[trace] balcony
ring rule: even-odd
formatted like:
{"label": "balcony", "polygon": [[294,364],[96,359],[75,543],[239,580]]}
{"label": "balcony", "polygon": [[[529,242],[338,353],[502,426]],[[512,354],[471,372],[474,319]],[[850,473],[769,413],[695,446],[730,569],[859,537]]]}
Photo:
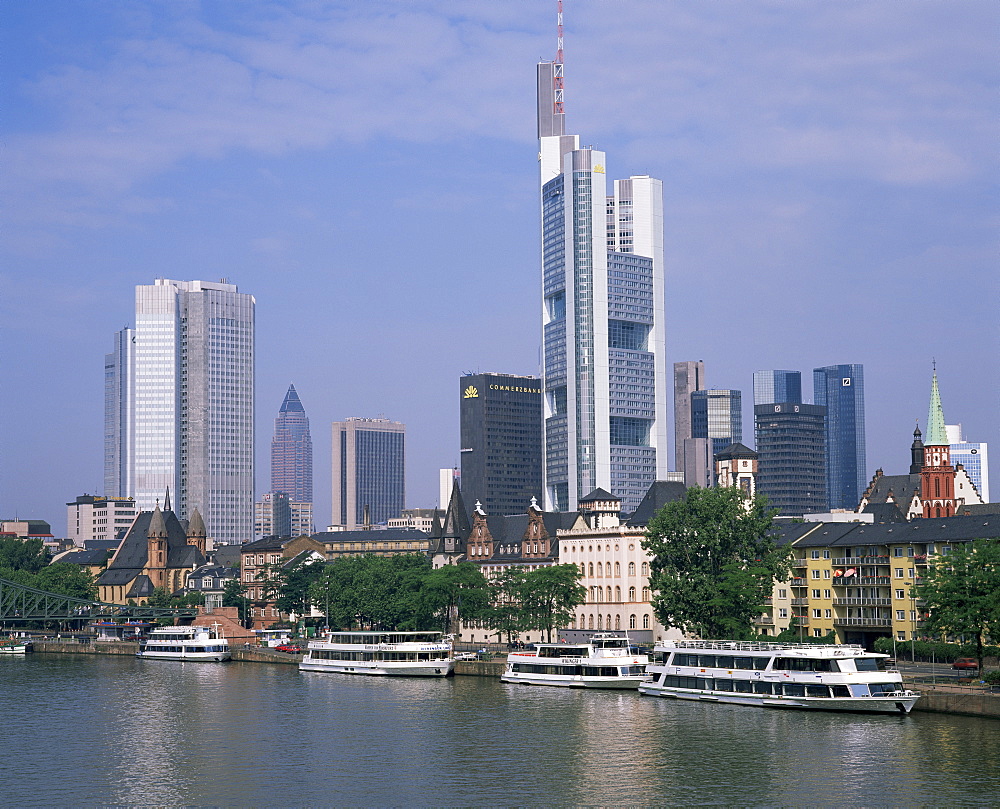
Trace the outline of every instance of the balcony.
{"label": "balcony", "polygon": [[834,618],[833,622],[834,626],[859,626],[882,627],[892,627],[892,619],[886,618]]}
{"label": "balcony", "polygon": [[790,581],[790,585],[793,587],[799,587],[808,586],[806,580],[802,577],[793,577]]}
{"label": "balcony", "polygon": [[790,602],[792,606],[808,606],[809,600],[808,598],[791,598]]}
{"label": "balcony", "polygon": [[791,568],[804,568],[808,567],[807,560],[803,559],[794,559],[791,563]]}
{"label": "balcony", "polygon": [[847,587],[863,585],[874,585],[889,586],[891,582],[890,576],[852,576],[848,578],[838,578],[833,580],[834,587]]}
{"label": "balcony", "polygon": [[809,619],[808,615],[793,615],[793,617],[799,626],[809,626]]}
{"label": "balcony", "polygon": [[774,625],[774,619],[770,616],[760,616],[754,619],[754,623],[760,625]]}
{"label": "balcony", "polygon": [[855,567],[875,565],[886,565],[890,564],[890,556],[880,556],[854,557],[841,557],[832,559],[833,566]]}
{"label": "balcony", "polygon": [[889,598],[833,598],[833,606],[892,606],[892,599]]}

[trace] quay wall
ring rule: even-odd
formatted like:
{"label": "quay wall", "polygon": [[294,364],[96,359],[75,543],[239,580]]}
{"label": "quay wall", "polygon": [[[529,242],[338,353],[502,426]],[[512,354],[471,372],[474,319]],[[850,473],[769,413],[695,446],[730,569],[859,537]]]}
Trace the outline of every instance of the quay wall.
{"label": "quay wall", "polygon": [[503,674],[506,663],[506,658],[502,658],[498,660],[484,661],[456,661],[454,668],[455,675],[463,675],[498,678]]}
{"label": "quay wall", "polygon": [[921,697],[914,706],[913,712],[924,712],[954,714],[1000,719],[1000,695],[940,690],[933,691],[921,690]]}
{"label": "quay wall", "polygon": [[121,641],[98,643],[81,643],[76,641],[58,640],[32,640],[32,652],[39,653],[97,654],[111,655],[134,656],[138,651],[138,643],[129,641]]}

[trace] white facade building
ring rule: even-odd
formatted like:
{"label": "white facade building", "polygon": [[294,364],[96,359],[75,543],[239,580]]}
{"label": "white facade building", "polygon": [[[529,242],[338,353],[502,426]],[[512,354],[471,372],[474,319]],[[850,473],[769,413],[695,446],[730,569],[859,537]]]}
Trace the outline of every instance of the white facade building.
{"label": "white facade building", "polygon": [[106,356],[106,451],[105,478],[109,485],[120,480],[118,495],[134,497],[140,510],[152,510],[169,488],[176,513],[186,518],[197,506],[205,521],[209,539],[218,544],[246,542],[253,537],[254,435],[254,298],[228,283],[156,279],[154,284],[136,286],[136,328],[116,334],[115,352]]}
{"label": "white facade building", "polygon": [[957,425],[946,425],[947,438],[950,444],[950,458],[952,465],[961,464],[968,474],[984,503],[991,502],[989,494],[988,444],[984,442],[974,443],[965,441],[962,434],[962,424]]}
{"label": "white facade building", "polygon": [[665,357],[662,183],[645,175],[607,183],[605,153],[580,144],[578,135],[565,135],[561,99],[562,64],[545,62],[538,65],[538,107],[543,295],[544,490],[546,511],[572,511],[586,494],[600,487],[620,497],[627,512],[635,508],[654,481],[667,478],[667,373]]}
{"label": "white facade building", "polygon": [[77,496],[75,501],[67,504],[67,538],[71,539],[76,546],[83,547],[87,540],[115,540],[118,534],[128,529],[132,524],[137,513],[136,502],[130,498],[108,497],[98,497],[90,495]]}

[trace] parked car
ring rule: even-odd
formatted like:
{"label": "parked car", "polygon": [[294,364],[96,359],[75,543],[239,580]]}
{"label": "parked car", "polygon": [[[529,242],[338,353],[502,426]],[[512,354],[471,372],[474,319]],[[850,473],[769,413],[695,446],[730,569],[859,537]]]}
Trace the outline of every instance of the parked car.
{"label": "parked car", "polygon": [[978,661],[973,658],[957,658],[952,665],[952,668],[956,670],[978,670]]}
{"label": "parked car", "polygon": [[282,644],[273,648],[277,651],[294,654],[302,653],[305,650],[300,645],[294,644]]}
{"label": "parked car", "polygon": [[478,659],[478,654],[475,652],[462,652],[454,654],[454,660],[459,661],[473,661]]}

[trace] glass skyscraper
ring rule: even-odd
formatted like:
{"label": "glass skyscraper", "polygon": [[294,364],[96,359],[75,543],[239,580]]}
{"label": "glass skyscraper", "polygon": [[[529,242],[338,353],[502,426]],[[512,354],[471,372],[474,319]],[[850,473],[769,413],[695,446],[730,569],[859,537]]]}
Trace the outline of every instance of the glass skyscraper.
{"label": "glass skyscraper", "polygon": [[859,364],[842,364],[813,369],[814,404],[826,407],[827,457],[827,491],[829,508],[854,510],[858,505],[868,480],[866,472],[864,386],[863,366]]}
{"label": "glass skyscraper", "polygon": [[562,101],[562,63],[545,62],[538,64],[538,114],[543,292],[543,403],[545,507],[549,510],[574,511],[579,500],[600,487],[621,498],[624,511],[633,511],[656,479],[667,479],[667,374],[665,360],[662,183],[645,175],[607,183],[605,153],[579,144],[579,135],[566,135]]}
{"label": "glass skyscraper", "polygon": [[313,453],[308,418],[294,386],[290,384],[275,420],[274,434],[271,446],[271,493],[285,493],[292,503],[313,503]]}
{"label": "glass skyscraper", "polygon": [[156,279],[154,284],[136,286],[136,328],[115,334],[115,351],[105,357],[105,486],[119,482],[119,496],[134,496],[140,509],[151,510],[170,488],[175,512],[186,517],[197,507],[205,521],[208,537],[220,544],[245,542],[253,537],[254,435],[254,298],[228,283]]}
{"label": "glass skyscraper", "polygon": [[742,395],[740,390],[703,390],[691,392],[691,422],[692,438],[710,438],[712,443],[711,451],[713,456],[721,452],[731,444],[742,442]]}
{"label": "glass skyscraper", "polygon": [[470,505],[480,501],[486,514],[492,516],[524,513],[532,497],[540,497],[542,492],[541,381],[535,377],[487,373],[460,377],[461,487],[464,501]]}
{"label": "glass skyscraper", "polygon": [[791,403],[755,404],[755,426],[758,461],[757,492],[767,496],[770,505],[778,509],[784,516],[800,516],[806,513],[818,513],[827,511],[826,473],[826,409],[822,406]]}
{"label": "glass skyscraper", "polygon": [[801,372],[785,370],[760,370],[753,373],[754,405],[781,403],[802,403]]}
{"label": "glass skyscraper", "polygon": [[350,530],[366,524],[376,525],[385,524],[388,519],[400,517],[404,506],[405,495],[404,472],[405,450],[405,425],[382,418],[349,418],[342,422],[333,422],[332,429],[332,524]]}
{"label": "glass skyscraper", "polygon": [[967,442],[962,434],[962,424],[957,425],[946,425],[946,431],[950,447],[950,459],[953,464],[961,464],[968,474],[983,501],[990,502],[989,496],[988,463],[988,444],[984,442]]}

